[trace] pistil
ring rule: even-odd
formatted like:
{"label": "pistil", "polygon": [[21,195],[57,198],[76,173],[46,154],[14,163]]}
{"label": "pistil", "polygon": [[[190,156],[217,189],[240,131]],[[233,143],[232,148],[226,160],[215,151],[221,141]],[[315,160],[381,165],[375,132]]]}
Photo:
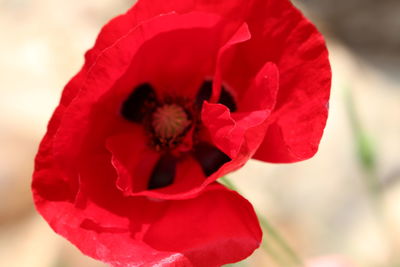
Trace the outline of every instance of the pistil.
{"label": "pistil", "polygon": [[152,126],[154,130],[156,136],[162,140],[173,140],[183,134],[184,132],[190,124],[190,121],[187,114],[184,109],[180,106],[176,104],[165,104],[155,110],[152,116]]}

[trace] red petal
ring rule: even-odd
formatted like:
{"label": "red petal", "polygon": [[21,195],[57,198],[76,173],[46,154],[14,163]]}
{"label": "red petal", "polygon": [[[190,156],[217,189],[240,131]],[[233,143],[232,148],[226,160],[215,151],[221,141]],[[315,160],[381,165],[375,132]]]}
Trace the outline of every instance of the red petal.
{"label": "red petal", "polygon": [[[211,104],[207,102],[203,105],[202,120],[204,124],[208,129],[212,138],[213,142],[217,147],[231,158],[235,158],[237,157],[242,145],[246,146],[248,141],[252,141],[245,136],[255,132],[253,128],[265,123],[269,114],[270,110],[264,110],[242,113],[238,113],[233,117],[226,106],[219,104]],[[258,147],[256,144],[256,147],[248,148],[250,149],[249,154],[253,149],[253,154]],[[265,132],[260,135],[264,137]]]}
{"label": "red petal", "polygon": [[69,83],[64,89],[61,102],[66,106],[74,98],[81,88],[81,81],[85,79],[88,71],[96,61],[98,56],[102,53],[102,51],[116,43],[120,38],[127,34],[136,27],[145,22],[161,15],[176,13],[182,14],[195,11],[199,11],[217,14],[223,17],[228,17],[239,21],[243,20],[251,7],[251,1],[245,0],[233,0],[228,3],[217,3],[211,0],[182,0],[178,1],[150,0],[140,0],[125,14],[120,15],[112,19],[102,28],[92,49],[88,50],[85,56],[85,63],[82,69]]}
{"label": "red petal", "polygon": [[147,35],[151,35],[154,28],[160,28],[162,23],[163,32],[143,43],[134,58],[128,71],[119,83],[119,87],[131,89],[133,85],[143,83],[150,83],[155,89],[159,97],[165,96],[194,98],[198,90],[199,86],[203,81],[205,76],[212,72],[216,54],[220,46],[221,40],[225,29],[217,24],[221,22],[221,17],[205,13],[193,12],[183,15],[166,15],[158,18],[159,22],[144,30]]}
{"label": "red petal", "polygon": [[214,75],[213,86],[213,91],[212,96],[210,102],[217,102],[220,95],[220,90],[222,86],[223,79],[222,74],[223,65],[224,61],[226,61],[223,57],[225,56],[226,52],[236,45],[240,43],[244,42],[250,39],[251,35],[249,31],[247,23],[243,23],[238,29],[225,44],[221,48],[218,53],[216,70]]}
{"label": "red petal", "polygon": [[252,37],[249,41],[236,46],[230,53],[230,59],[223,71],[223,79],[236,90],[241,90],[248,87],[254,76],[267,61],[275,62],[279,71],[280,83],[276,106],[269,119],[269,127],[264,141],[254,158],[272,162],[290,162],[303,160],[312,156],[316,152],[326,122],[331,76],[327,50],[322,36],[310,22],[287,0],[276,1],[268,0],[258,0],[255,5],[247,21]]}
{"label": "red petal", "polygon": [[147,189],[149,178],[157,161],[160,156],[157,152],[150,148],[148,142],[146,134],[142,126],[134,124],[133,123],[128,131],[109,137],[106,142],[106,146],[112,155],[111,161],[118,174],[118,178],[116,182],[116,186],[127,195],[130,195],[135,192],[139,192]]}
{"label": "red petal", "polygon": [[[240,103],[238,111],[231,114],[228,108],[220,104],[216,104],[204,103],[202,113],[202,122],[209,131],[212,141],[217,147],[231,158],[235,159],[239,157],[243,159],[252,157],[261,143],[265,135],[267,119],[275,103],[275,99],[278,86],[278,75],[277,70],[274,64],[267,63],[256,76],[252,84],[246,92],[236,92],[242,100]],[[238,167],[245,163],[241,161]]]}
{"label": "red petal", "polygon": [[206,189],[206,193],[202,194],[198,198],[186,201],[178,201],[168,207],[164,216],[152,224],[145,236],[144,241],[150,245],[160,250],[165,250],[182,251],[194,266],[219,266],[223,264],[235,262],[245,258],[256,248],[259,246],[261,239],[261,231],[259,227],[257,219],[251,206],[246,200],[236,193],[228,190],[217,184],[213,184]]}
{"label": "red petal", "polygon": [[[180,160],[178,164],[173,184],[169,186],[159,189],[143,192],[137,195],[144,195],[155,198],[166,199],[180,199],[181,194],[199,186],[205,181],[205,177],[199,164],[193,158],[189,156]],[[182,198],[188,198],[186,196]]]}
{"label": "red petal", "polygon": [[[116,266],[152,266],[158,264],[162,266],[217,266],[241,260],[250,255],[259,245],[261,241],[261,231],[254,211],[249,203],[239,195],[217,184],[210,185],[199,197],[186,200],[159,200],[142,197],[126,198],[112,185],[112,171],[102,164],[103,159],[97,158],[97,168],[88,167],[82,174],[95,176],[99,180],[90,179],[81,184],[81,193],[84,197],[77,206],[70,201],[54,201],[46,199],[39,191],[35,191],[35,202],[39,211],[50,224],[55,231],[68,239],[84,253],[90,256]],[[48,185],[47,191],[56,190],[52,185]]]}

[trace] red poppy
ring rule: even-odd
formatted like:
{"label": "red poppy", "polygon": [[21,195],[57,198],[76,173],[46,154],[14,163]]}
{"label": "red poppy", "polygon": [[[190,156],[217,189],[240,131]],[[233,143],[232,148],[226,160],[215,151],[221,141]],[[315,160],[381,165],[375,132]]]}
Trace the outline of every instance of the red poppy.
{"label": "red poppy", "polygon": [[311,23],[286,0],[236,0],[224,1],[202,0],[139,0],[137,4],[125,14],[110,21],[101,31],[94,47],[87,52],[83,68],[65,87],[60,103],[54,113],[38,152],[32,186],[37,209],[55,231],[72,242],[85,254],[116,266],[216,266],[241,260],[250,255],[261,243],[261,230],[251,205],[241,196],[217,183],[216,179],[243,166],[250,157],[269,162],[293,162],[309,158],[316,152],[326,121],[331,75],[326,48],[322,37]]}

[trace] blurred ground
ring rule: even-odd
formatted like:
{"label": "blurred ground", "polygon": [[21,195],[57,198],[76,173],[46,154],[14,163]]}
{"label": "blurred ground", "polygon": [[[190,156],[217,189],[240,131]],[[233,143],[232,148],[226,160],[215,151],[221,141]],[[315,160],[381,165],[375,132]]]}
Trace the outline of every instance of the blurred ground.
{"label": "blurred ground", "polygon": [[[273,223],[306,259],[324,255],[341,254],[360,266],[389,266],[389,258],[394,252],[389,248],[391,244],[399,251],[400,242],[400,186],[396,181],[400,179],[400,43],[399,26],[400,2],[395,0],[374,1],[370,0],[333,1],[325,0],[303,0],[298,3],[326,35],[331,56],[334,77],[328,124],[318,154],[312,159],[301,163],[286,165],[274,165],[253,161],[230,177],[255,207]],[[0,266],[11,267],[51,267],[104,266],[82,255],[66,241],[54,234],[47,225],[34,211],[30,191],[30,183],[34,155],[49,118],[58,101],[63,86],[79,69],[83,61],[83,53],[92,45],[101,26],[110,18],[123,11],[130,5],[129,1],[101,0],[72,1],[50,0],[0,0],[0,83],[0,196]],[[354,137],[345,100],[349,91],[353,96],[355,109],[365,130],[372,139],[377,157],[377,175],[386,186],[383,213],[385,219],[378,220],[363,180],[365,175],[357,156]],[[244,263],[248,266],[273,266],[263,251],[258,251]]]}

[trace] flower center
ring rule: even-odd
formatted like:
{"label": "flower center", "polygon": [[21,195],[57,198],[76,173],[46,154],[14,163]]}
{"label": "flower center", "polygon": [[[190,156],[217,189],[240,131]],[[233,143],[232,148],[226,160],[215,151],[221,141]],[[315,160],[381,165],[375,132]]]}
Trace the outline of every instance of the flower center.
{"label": "flower center", "polygon": [[185,130],[190,124],[190,121],[187,114],[184,109],[180,106],[176,104],[166,104],[157,108],[154,112],[152,116],[152,126],[154,130],[157,137],[164,140],[174,139],[182,134]]}

